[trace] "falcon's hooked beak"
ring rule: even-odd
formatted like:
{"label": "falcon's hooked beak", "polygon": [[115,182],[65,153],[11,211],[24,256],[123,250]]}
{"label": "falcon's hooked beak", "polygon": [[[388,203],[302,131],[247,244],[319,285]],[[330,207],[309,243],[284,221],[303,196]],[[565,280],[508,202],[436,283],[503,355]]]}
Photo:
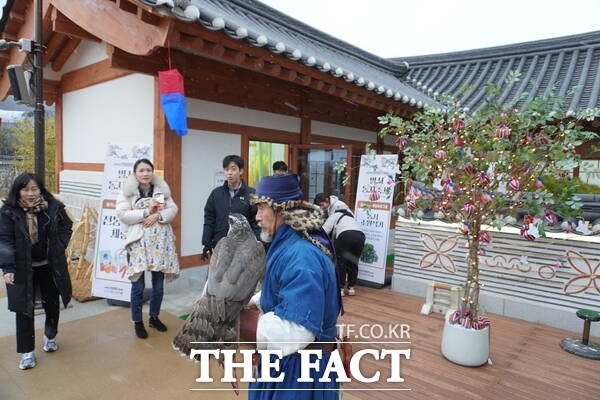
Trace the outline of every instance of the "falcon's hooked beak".
{"label": "falcon's hooked beak", "polygon": [[230,226],[234,224],[235,224],[236,220],[236,218],[231,215],[228,216],[229,224]]}

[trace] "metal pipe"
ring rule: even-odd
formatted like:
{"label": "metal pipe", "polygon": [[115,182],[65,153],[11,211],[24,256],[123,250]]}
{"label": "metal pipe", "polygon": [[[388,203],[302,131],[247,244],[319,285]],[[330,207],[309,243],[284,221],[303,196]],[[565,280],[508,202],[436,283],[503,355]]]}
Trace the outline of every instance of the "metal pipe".
{"label": "metal pipe", "polygon": [[43,23],[42,18],[43,0],[35,0],[35,35],[34,39],[35,43],[34,58],[34,79],[35,97],[34,120],[34,127],[35,137],[34,144],[35,172],[43,182],[45,179],[45,118],[43,80],[43,40],[42,33]]}

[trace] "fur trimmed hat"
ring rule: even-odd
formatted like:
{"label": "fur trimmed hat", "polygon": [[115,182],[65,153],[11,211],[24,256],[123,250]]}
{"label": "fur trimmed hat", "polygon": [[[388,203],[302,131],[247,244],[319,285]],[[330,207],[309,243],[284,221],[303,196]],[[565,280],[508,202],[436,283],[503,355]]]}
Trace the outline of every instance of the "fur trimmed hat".
{"label": "fur trimmed hat", "polygon": [[303,194],[299,184],[299,177],[295,174],[286,174],[263,177],[259,183],[255,194],[250,196],[250,200],[251,204],[256,204],[265,203],[274,210],[282,215],[284,222],[297,232],[305,239],[312,243],[330,257],[332,257],[332,248],[329,240],[324,240],[319,233],[324,222],[324,214],[320,207],[303,200]]}

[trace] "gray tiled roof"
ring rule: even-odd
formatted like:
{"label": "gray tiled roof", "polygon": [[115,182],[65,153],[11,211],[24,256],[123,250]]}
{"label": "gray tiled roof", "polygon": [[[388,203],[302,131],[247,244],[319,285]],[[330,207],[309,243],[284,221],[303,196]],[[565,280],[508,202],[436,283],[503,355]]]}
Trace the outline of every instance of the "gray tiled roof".
{"label": "gray tiled roof", "polygon": [[406,74],[407,64],[400,62],[393,62],[367,52],[311,27],[255,0],[139,0],[145,4],[160,7],[181,20],[198,22],[208,29],[223,31],[232,38],[246,41],[253,46],[264,47],[274,53],[280,53],[293,60],[329,73],[338,78],[366,88],[386,97],[420,108],[435,101],[397,78]]}
{"label": "gray tiled roof", "polygon": [[[390,60],[400,63],[409,62],[409,72],[404,79],[414,87],[436,98],[439,94],[447,93],[455,95],[462,105],[472,110],[476,110],[483,105],[485,83],[497,83],[504,87],[502,99],[509,100],[524,92],[530,93],[524,102],[553,88],[555,93],[565,96],[573,86],[580,86],[581,90],[568,97],[568,110],[600,107],[600,31],[537,41],[466,51],[412,57],[396,58]],[[521,74],[521,81],[508,86],[504,81],[509,70],[518,70]],[[462,87],[470,87],[463,94],[457,93]]]}

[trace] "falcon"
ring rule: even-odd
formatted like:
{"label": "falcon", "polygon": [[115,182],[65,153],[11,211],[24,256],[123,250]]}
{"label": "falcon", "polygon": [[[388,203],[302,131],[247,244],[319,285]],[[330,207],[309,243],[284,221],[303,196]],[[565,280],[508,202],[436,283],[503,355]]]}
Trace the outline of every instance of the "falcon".
{"label": "falcon", "polygon": [[221,239],[214,249],[210,262],[208,278],[201,296],[196,303],[193,311],[173,340],[173,347],[188,358],[192,349],[235,349],[239,340],[238,317],[243,307],[248,303],[265,272],[265,252],[262,243],[258,241],[248,222],[242,214],[230,214],[229,219],[229,230],[227,236]]}

